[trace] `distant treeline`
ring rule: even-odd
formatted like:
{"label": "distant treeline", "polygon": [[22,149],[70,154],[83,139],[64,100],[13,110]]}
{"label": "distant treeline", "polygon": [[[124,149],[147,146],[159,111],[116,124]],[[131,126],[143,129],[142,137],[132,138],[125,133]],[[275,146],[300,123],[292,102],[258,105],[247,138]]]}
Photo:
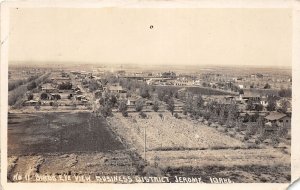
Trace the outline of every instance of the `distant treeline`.
{"label": "distant treeline", "polygon": [[244,89],[245,94],[246,93],[249,93],[260,96],[269,96],[286,97],[292,97],[292,89],[290,88],[281,88],[280,90],[276,89]]}

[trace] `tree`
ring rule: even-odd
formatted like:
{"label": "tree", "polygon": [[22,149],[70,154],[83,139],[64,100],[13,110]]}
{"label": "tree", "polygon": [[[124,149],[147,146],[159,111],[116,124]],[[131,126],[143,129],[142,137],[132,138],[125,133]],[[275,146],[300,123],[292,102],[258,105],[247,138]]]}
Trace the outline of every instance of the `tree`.
{"label": "tree", "polygon": [[121,101],[118,108],[120,112],[124,113],[125,112],[127,111],[128,107],[125,101]]}
{"label": "tree", "polygon": [[27,85],[27,89],[30,90],[31,90],[37,87],[37,85],[35,81],[32,82]]}
{"label": "tree", "polygon": [[152,107],[155,112],[157,112],[159,109],[159,102],[158,101],[154,101],[153,107]]}
{"label": "tree", "polygon": [[235,123],[235,122],[238,117],[237,107],[235,103],[231,103],[229,107],[228,108],[228,115],[226,123],[226,125],[230,127],[234,127]]}
{"label": "tree", "polygon": [[271,88],[270,84],[266,83],[264,87],[264,89],[270,89]]}
{"label": "tree", "polygon": [[255,104],[255,110],[258,111],[262,111],[263,109],[263,105],[261,104]]}
{"label": "tree", "polygon": [[100,88],[100,86],[98,82],[94,80],[90,80],[89,85],[89,90],[90,92],[94,92],[96,90]]}
{"label": "tree", "polygon": [[219,118],[218,119],[220,124],[224,124],[225,118],[226,120],[225,113],[225,106],[221,105],[220,108]]}
{"label": "tree", "polygon": [[137,112],[138,112],[142,111],[144,104],[143,100],[141,99],[137,101],[135,105],[135,108]]}
{"label": "tree", "polygon": [[244,94],[244,90],[243,89],[239,89],[239,95]]}
{"label": "tree", "polygon": [[27,96],[28,101],[33,99],[33,94],[31,93],[30,92]]}
{"label": "tree", "polygon": [[282,100],[280,104],[280,108],[278,110],[279,112],[286,113],[288,108],[290,105],[289,101],[285,100]]}
{"label": "tree", "polygon": [[282,97],[291,97],[292,96],[292,92],[291,88],[286,88],[288,89],[281,88],[278,93],[279,96]]}
{"label": "tree", "polygon": [[107,117],[112,115],[112,112],[111,105],[110,105],[107,103],[106,102],[104,106],[100,106],[99,110],[97,112],[101,114],[102,116],[106,118]]}
{"label": "tree", "polygon": [[161,101],[163,101],[164,95],[165,97],[166,91],[163,89],[158,89],[157,91],[158,99]]}
{"label": "tree", "polygon": [[63,90],[71,90],[72,88],[72,83],[68,82],[62,82],[62,83],[58,85],[58,89]]}
{"label": "tree", "polygon": [[193,110],[193,95],[190,93],[189,92],[186,98],[185,104],[183,108],[185,112],[186,111],[187,113],[191,113]]}
{"label": "tree", "polygon": [[142,86],[141,85],[140,92],[140,96],[144,98],[150,98],[150,95],[149,90],[150,90],[147,84],[146,84]]}
{"label": "tree", "polygon": [[174,101],[172,98],[168,100],[167,104],[167,108],[172,114],[173,115],[175,107]]}
{"label": "tree", "polygon": [[253,110],[254,106],[254,102],[250,99],[247,101],[246,110]]}
{"label": "tree", "polygon": [[201,95],[197,95],[195,99],[194,104],[195,108],[198,110],[202,108],[204,104],[204,101]]}
{"label": "tree", "polygon": [[166,103],[169,101],[170,97],[169,95],[165,95],[163,98],[163,101]]}
{"label": "tree", "polygon": [[142,117],[140,118],[144,118],[143,119],[147,117],[147,115],[142,111],[140,111],[139,115]]}
{"label": "tree", "polygon": [[113,93],[110,98],[110,102],[112,107],[114,107],[117,102],[117,98]]}
{"label": "tree", "polygon": [[247,112],[244,117],[243,122],[249,122],[250,120],[250,116]]}
{"label": "tree", "polygon": [[264,131],[264,121],[263,117],[259,116],[257,120],[256,119],[256,124],[258,131],[256,131],[262,135]]}
{"label": "tree", "polygon": [[267,103],[268,103],[267,108],[266,106],[267,111],[275,111],[276,107],[276,97],[272,96],[268,96]]}
{"label": "tree", "polygon": [[41,93],[41,98],[42,100],[46,100],[48,97],[47,93],[43,93],[45,92]]}

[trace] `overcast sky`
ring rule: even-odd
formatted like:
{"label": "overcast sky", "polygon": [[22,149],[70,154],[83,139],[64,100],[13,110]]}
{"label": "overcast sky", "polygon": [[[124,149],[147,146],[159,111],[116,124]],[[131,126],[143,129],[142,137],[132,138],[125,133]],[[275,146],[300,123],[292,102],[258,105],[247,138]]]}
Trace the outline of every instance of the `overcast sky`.
{"label": "overcast sky", "polygon": [[[287,9],[119,9],[115,8],[95,9],[41,9],[19,9],[11,9],[10,20],[9,53],[9,61],[43,61],[109,63],[161,64],[226,65],[291,66],[292,24],[291,11]],[[154,26],[150,30],[150,25]]]}

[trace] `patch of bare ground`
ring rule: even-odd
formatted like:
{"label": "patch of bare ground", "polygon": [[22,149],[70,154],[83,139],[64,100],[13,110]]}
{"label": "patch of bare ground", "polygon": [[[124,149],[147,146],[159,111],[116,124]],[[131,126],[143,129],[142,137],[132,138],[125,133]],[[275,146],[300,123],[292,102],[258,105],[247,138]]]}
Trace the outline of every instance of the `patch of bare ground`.
{"label": "patch of bare ground", "polygon": [[40,156],[19,156],[17,160],[14,156],[8,158],[9,162],[10,169],[8,172],[8,177],[10,181],[13,181],[13,177],[15,174],[19,174],[23,176],[29,175],[34,182],[34,176],[37,174],[41,176],[44,175],[48,176],[55,175],[89,175],[136,175],[137,171],[136,166],[133,162],[132,158],[127,152],[123,151],[112,151],[114,152],[98,153],[100,152],[90,153],[83,153],[61,154],[57,154],[53,153]]}

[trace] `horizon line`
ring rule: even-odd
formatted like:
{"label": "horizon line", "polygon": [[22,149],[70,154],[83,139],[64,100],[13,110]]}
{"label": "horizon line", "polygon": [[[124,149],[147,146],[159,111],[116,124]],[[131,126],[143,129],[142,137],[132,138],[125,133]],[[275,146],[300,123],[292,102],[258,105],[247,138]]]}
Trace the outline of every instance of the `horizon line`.
{"label": "horizon line", "polygon": [[211,67],[247,67],[268,68],[288,68],[292,69],[292,65],[271,65],[273,66],[267,65],[253,65],[249,64],[245,65],[237,64],[226,64],[228,65],[220,64],[202,64],[190,63],[186,64],[178,63],[155,63],[144,65],[142,63],[138,63],[122,62],[124,63],[116,62],[86,62],[82,61],[78,62],[74,61],[51,61],[53,60],[47,61],[34,61],[26,60],[22,61],[18,60],[10,60],[9,62],[8,60],[8,65],[14,65],[14,66],[19,64],[30,65],[35,65],[40,64],[41,66],[44,65],[51,63],[60,64],[65,65],[63,64],[74,65],[79,65],[83,64],[90,65],[125,65],[123,66],[130,65],[135,65],[148,67],[155,66],[186,66]]}

